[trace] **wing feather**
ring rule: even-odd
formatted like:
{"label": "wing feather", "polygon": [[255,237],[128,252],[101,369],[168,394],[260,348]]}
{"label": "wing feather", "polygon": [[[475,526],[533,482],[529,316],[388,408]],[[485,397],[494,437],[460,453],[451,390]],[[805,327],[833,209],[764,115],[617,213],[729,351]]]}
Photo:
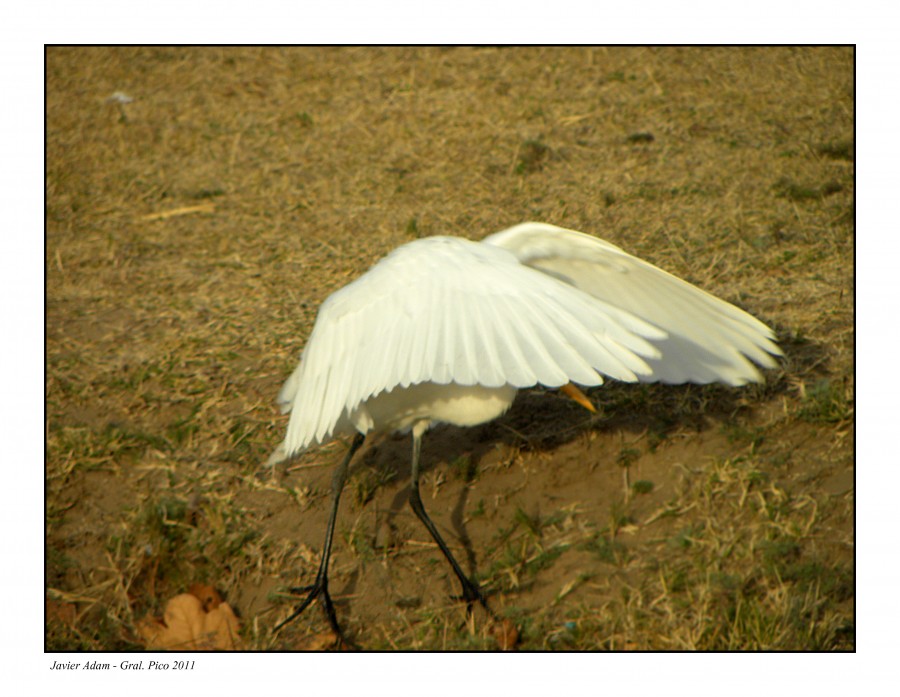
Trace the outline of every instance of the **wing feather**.
{"label": "wing feather", "polygon": [[523,263],[577,288],[596,298],[662,329],[666,335],[662,338],[647,338],[659,351],[656,357],[643,358],[650,370],[638,377],[644,381],[709,383],[719,381],[736,386],[763,379],[754,364],[769,368],[777,365],[772,357],[782,355],[771,329],[744,311],[598,238],[543,223],[524,223],[486,238],[482,242],[511,251]]}
{"label": "wing feather", "polygon": [[524,266],[507,250],[462,239],[437,237],[422,239],[396,249],[361,277],[333,294],[323,303],[297,369],[284,385],[279,400],[291,413],[284,449],[287,456],[352,428],[353,416],[367,400],[394,387],[429,382],[444,384],[527,387],[539,383],[554,387],[573,381],[593,386],[602,382],[600,372],[633,382],[637,372],[648,372],[647,361],[660,355],[652,342],[666,336],[658,328],[613,305],[596,300],[574,287],[559,282],[546,273]]}

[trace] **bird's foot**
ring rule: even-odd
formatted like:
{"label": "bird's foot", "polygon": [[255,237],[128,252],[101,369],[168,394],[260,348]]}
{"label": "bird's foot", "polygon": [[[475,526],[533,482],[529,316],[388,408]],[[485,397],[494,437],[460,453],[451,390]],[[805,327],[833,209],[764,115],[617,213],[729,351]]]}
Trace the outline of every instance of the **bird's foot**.
{"label": "bird's foot", "polygon": [[475,602],[479,603],[493,618],[494,614],[487,602],[487,597],[478,584],[465,577],[465,580],[461,579],[462,589],[462,594],[458,596],[454,596],[453,600],[465,602],[470,610]]}
{"label": "bird's foot", "polygon": [[351,648],[355,648],[354,644],[346,638],[337,620],[333,602],[328,590],[327,577],[319,576],[314,583],[308,586],[288,588],[290,593],[297,595],[307,594],[305,598],[296,608],[291,615],[276,626],[275,630],[277,631],[298,617],[316,598],[320,599],[332,630],[337,638],[338,644]]}
{"label": "bird's foot", "polygon": [[463,593],[459,596],[455,596],[454,600],[461,600],[467,602],[467,616],[469,621],[473,621],[473,606],[476,601],[483,607],[489,618],[489,631],[496,641],[500,649],[505,651],[515,649],[519,641],[519,630],[512,621],[498,616],[487,604],[487,597],[478,584],[466,578],[467,582],[463,582]]}

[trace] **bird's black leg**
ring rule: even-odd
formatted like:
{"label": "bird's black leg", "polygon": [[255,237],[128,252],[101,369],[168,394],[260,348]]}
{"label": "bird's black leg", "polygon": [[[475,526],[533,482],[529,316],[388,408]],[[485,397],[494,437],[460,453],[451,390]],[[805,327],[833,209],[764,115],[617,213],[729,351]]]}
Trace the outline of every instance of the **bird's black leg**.
{"label": "bird's black leg", "polygon": [[432,521],[424,509],[419,490],[419,463],[421,447],[421,433],[414,427],[413,432],[413,443],[411,484],[409,501],[414,512],[428,530],[456,574],[462,586],[462,597],[470,606],[473,602],[477,601],[493,616],[485,598],[477,583],[468,578],[455,559]]}
{"label": "bird's black leg", "polygon": [[333,474],[332,483],[332,507],[327,526],[321,561],[314,584],[297,590],[308,591],[308,595],[289,617],[276,626],[276,631],[300,615],[317,597],[321,597],[324,609],[332,629],[342,642],[349,645],[338,623],[332,600],[328,590],[328,581],[327,574],[332,546],[332,542],[340,497],[346,480],[350,462],[356,452],[361,446],[365,438],[363,434],[357,433],[346,456]]}

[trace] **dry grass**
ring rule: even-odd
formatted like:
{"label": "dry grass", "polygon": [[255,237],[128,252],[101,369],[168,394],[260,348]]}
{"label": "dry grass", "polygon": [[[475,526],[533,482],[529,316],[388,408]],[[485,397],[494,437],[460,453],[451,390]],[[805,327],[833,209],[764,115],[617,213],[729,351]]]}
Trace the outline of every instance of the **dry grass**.
{"label": "dry grass", "polygon": [[[291,609],[282,592],[312,577],[324,529],[329,473],[344,446],[334,444],[306,455],[294,469],[271,476],[261,465],[284,432],[273,398],[294,365],[321,301],[396,245],[418,236],[448,233],[476,238],[522,220],[539,219],[601,235],[747,309],[776,327],[787,357],[763,388],[608,386],[592,393],[603,412],[592,419],[553,393],[529,392],[501,422],[465,432],[442,428],[426,441],[425,502],[466,565],[493,594],[495,607],[519,625],[524,649],[853,649],[853,58],[851,49],[429,49],[53,49],[47,53],[47,595],[77,612],[64,623],[49,616],[48,649],[137,648],[136,621],[197,580],[212,583],[242,616],[246,645],[258,649],[301,647],[326,625],[317,607],[278,635],[271,628]],[[347,631],[365,648],[494,648],[496,642],[480,617],[468,624],[447,567],[405,507],[408,442],[390,437],[367,448],[353,476],[339,523],[333,586]],[[130,104],[107,100],[118,90],[134,98]]]}

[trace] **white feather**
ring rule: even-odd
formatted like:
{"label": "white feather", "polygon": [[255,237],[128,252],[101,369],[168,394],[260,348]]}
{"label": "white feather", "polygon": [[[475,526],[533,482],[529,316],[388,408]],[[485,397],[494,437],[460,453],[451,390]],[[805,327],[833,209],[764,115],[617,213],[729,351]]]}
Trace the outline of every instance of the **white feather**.
{"label": "white feather", "polygon": [[418,423],[437,421],[471,426],[494,418],[508,409],[518,389],[539,384],[555,388],[571,381],[586,385],[601,385],[604,375],[625,381],[720,382],[736,385],[761,379],[751,360],[769,368],[780,353],[770,329],[747,313],[597,238],[545,224],[526,223],[490,236],[480,243],[452,237],[431,237],[398,247],[358,279],[331,295],[322,305],[298,367],[282,388],[278,402],[291,414],[286,437],[276,456],[286,457],[339,434],[376,429],[408,429]]}
{"label": "white feather", "polygon": [[759,381],[761,376],[751,360],[768,369],[777,365],[772,357],[781,355],[770,328],[744,311],[604,241],[582,233],[542,223],[524,223],[484,238],[483,243],[509,250],[524,264],[549,274],[664,330],[666,338],[648,340],[659,350],[659,355],[646,361],[652,371],[640,376],[641,381],[674,383],[691,382],[703,383],[716,382],[738,385]]}

